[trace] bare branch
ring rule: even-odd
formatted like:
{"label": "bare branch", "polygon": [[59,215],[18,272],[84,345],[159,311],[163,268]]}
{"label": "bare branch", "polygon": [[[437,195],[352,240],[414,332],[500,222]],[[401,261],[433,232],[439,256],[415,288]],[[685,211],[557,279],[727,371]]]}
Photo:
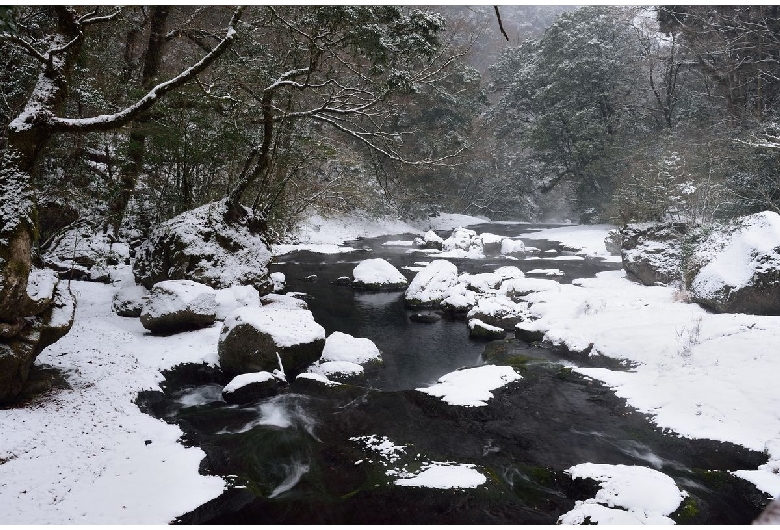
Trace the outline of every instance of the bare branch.
{"label": "bare branch", "polygon": [[35,48],[32,43],[31,43],[19,36],[4,32],[0,34],[0,41],[7,41],[20,47],[29,55],[45,65],[48,65],[48,59]]}

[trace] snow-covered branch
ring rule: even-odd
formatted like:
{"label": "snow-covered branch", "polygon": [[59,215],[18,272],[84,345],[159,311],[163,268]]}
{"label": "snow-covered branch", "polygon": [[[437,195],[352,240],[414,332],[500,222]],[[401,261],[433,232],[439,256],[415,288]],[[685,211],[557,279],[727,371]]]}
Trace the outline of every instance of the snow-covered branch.
{"label": "snow-covered branch", "polygon": [[29,42],[20,36],[4,32],[0,34],[0,41],[7,41],[20,47],[29,55],[39,61],[44,65],[48,65],[48,59],[34,47],[32,43]]}
{"label": "snow-covered branch", "polygon": [[207,68],[228,48],[234,39],[236,33],[235,26],[240,19],[244,9],[243,5],[236,10],[231,20],[224,38],[207,54],[199,61],[173,78],[154,87],[145,95],[135,103],[114,114],[101,115],[89,118],[69,118],[51,117],[48,121],[52,129],[56,131],[92,131],[113,129],[127,123],[154,104],[165,94],[182,86]]}

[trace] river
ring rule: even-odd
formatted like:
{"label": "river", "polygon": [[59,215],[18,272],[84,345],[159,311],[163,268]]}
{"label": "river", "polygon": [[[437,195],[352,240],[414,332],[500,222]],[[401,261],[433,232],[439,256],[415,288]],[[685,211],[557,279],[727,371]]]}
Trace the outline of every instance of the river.
{"label": "river", "polygon": [[[201,471],[227,477],[231,487],[220,498],[179,519],[185,523],[329,523],[441,523],[553,524],[579,501],[592,498],[599,487],[590,479],[573,480],[564,470],[586,462],[648,467],[670,476],[688,495],[671,518],[680,523],[731,524],[752,522],[768,499],[750,484],[729,474],[730,470],[755,468],[766,461],[765,456],[731,444],[666,435],[601,384],[572,372],[564,365],[591,365],[595,360],[546,345],[527,344],[515,338],[490,342],[470,340],[464,320],[445,316],[434,323],[411,322],[402,293],[366,293],[333,283],[337,278],[349,275],[360,260],[382,256],[411,278],[415,273],[403,267],[417,267],[433,258],[397,241],[412,241],[413,234],[352,241],[353,252],[327,255],[299,251],[280,257],[271,269],[285,273],[288,291],[305,293],[309,309],[328,334],[337,331],[371,339],[383,353],[384,367],[369,371],[363,383],[327,388],[318,385],[292,384],[287,392],[249,406],[227,405],[221,398],[221,388],[226,382],[220,371],[206,367],[188,367],[169,372],[163,393],[143,393],[138,402],[149,413],[181,426],[187,443],[202,447],[207,453]],[[480,366],[486,363],[513,366],[523,379],[498,390],[485,407],[455,407],[416,390],[459,368]],[[554,241],[524,240],[538,250],[526,255],[535,258],[510,261],[494,252],[481,259],[455,259],[459,272],[486,272],[511,264],[524,270],[555,268],[564,273],[552,278],[563,283],[620,267],[598,259],[549,259],[574,254]],[[487,479],[481,486],[462,490],[396,486],[397,478],[444,462],[477,470]],[[488,224],[469,227],[477,231],[510,236],[548,225]]]}

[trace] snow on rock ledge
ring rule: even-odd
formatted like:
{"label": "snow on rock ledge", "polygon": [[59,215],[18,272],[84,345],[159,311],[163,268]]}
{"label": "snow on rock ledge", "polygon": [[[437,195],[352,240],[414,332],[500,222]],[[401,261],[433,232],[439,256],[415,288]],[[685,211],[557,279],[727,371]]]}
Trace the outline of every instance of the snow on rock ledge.
{"label": "snow on rock ledge", "polygon": [[393,290],[404,289],[407,285],[407,281],[403,274],[391,264],[382,258],[375,258],[362,261],[353,269],[353,276],[354,280],[352,284],[354,288],[369,290]]}
{"label": "snow on rock ledge", "polygon": [[231,313],[225,321],[220,335],[218,347],[220,365],[225,373],[237,375],[242,373],[275,370],[281,362],[289,381],[320,357],[325,343],[325,329],[315,322],[310,311],[301,309],[277,308],[272,306],[257,308],[240,308]]}
{"label": "snow on rock ledge", "polygon": [[154,333],[165,334],[197,329],[212,325],[215,321],[217,307],[215,291],[211,287],[188,280],[170,280],[157,283],[152,288],[148,298],[144,304],[140,317],[141,323],[144,327]]}
{"label": "snow on rock ledge", "polygon": [[668,516],[676,510],[687,495],[677,487],[673,479],[665,474],[645,467],[586,463],[571,467],[566,472],[574,478],[590,478],[600,482],[601,488],[594,498],[583,501],[577,501],[573,509],[560,517],[558,522],[562,524],[584,524],[588,518],[591,524],[676,524]]}
{"label": "snow on rock ledge", "polygon": [[440,398],[448,404],[469,407],[486,406],[488,401],[493,397],[492,391],[514,381],[521,379],[520,375],[516,373],[512,367],[506,366],[487,365],[479,367],[460,370],[443,375],[434,386],[423,388],[417,388],[418,391]]}
{"label": "snow on rock ledge", "polygon": [[249,403],[278,394],[283,382],[269,372],[263,371],[260,372],[241,374],[235,377],[223,388],[222,395],[226,402],[233,404],[242,404]]}
{"label": "snow on rock ledge", "polygon": [[326,340],[321,359],[309,368],[309,372],[341,379],[364,375],[364,364],[379,364],[383,362],[380,351],[370,339],[364,338],[357,338],[341,332],[333,332]]}
{"label": "snow on rock ledge", "polygon": [[709,262],[701,268],[691,283],[691,292],[695,301],[717,312],[780,315],[780,215],[768,211],[740,218],[738,230],[733,231],[724,229],[714,232],[697,250],[698,257]]}
{"label": "snow on rock ledge", "polygon": [[252,285],[263,294],[271,291],[272,283],[268,274],[268,264],[271,258],[271,254],[261,235],[262,221],[252,215],[248,209],[244,209],[243,216],[234,222],[226,223],[227,209],[225,200],[205,205],[172,218],[154,229],[147,240],[137,250],[134,272],[137,282],[149,288],[157,282],[174,279],[187,279],[206,284],[218,289],[238,285]]}

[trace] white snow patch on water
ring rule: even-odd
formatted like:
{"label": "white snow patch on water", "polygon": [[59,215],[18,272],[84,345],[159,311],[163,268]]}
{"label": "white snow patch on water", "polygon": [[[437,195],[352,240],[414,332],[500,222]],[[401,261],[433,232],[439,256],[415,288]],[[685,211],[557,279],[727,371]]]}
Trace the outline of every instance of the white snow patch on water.
{"label": "white snow patch on water", "polygon": [[677,487],[672,478],[658,471],[640,466],[613,465],[585,463],[569,468],[566,472],[574,478],[590,478],[599,482],[601,487],[594,498],[576,502],[574,509],[561,516],[558,522],[564,524],[583,524],[588,517],[592,523],[601,524],[676,524],[668,516],[676,510],[687,495]]}
{"label": "white snow patch on water", "polygon": [[481,485],[487,481],[486,477],[475,469],[475,466],[471,464],[461,464],[433,463],[424,466],[418,474],[408,478],[399,478],[393,483],[400,486],[415,487],[424,487],[442,489],[469,488],[474,488]]}
{"label": "white snow patch on water", "polygon": [[514,381],[521,379],[520,375],[515,372],[513,368],[506,366],[485,365],[480,367],[465,369],[449,373],[439,378],[437,383],[427,388],[418,388],[417,390],[440,398],[447,403],[451,405],[474,407],[487,405],[487,401],[493,397],[492,391]]}

